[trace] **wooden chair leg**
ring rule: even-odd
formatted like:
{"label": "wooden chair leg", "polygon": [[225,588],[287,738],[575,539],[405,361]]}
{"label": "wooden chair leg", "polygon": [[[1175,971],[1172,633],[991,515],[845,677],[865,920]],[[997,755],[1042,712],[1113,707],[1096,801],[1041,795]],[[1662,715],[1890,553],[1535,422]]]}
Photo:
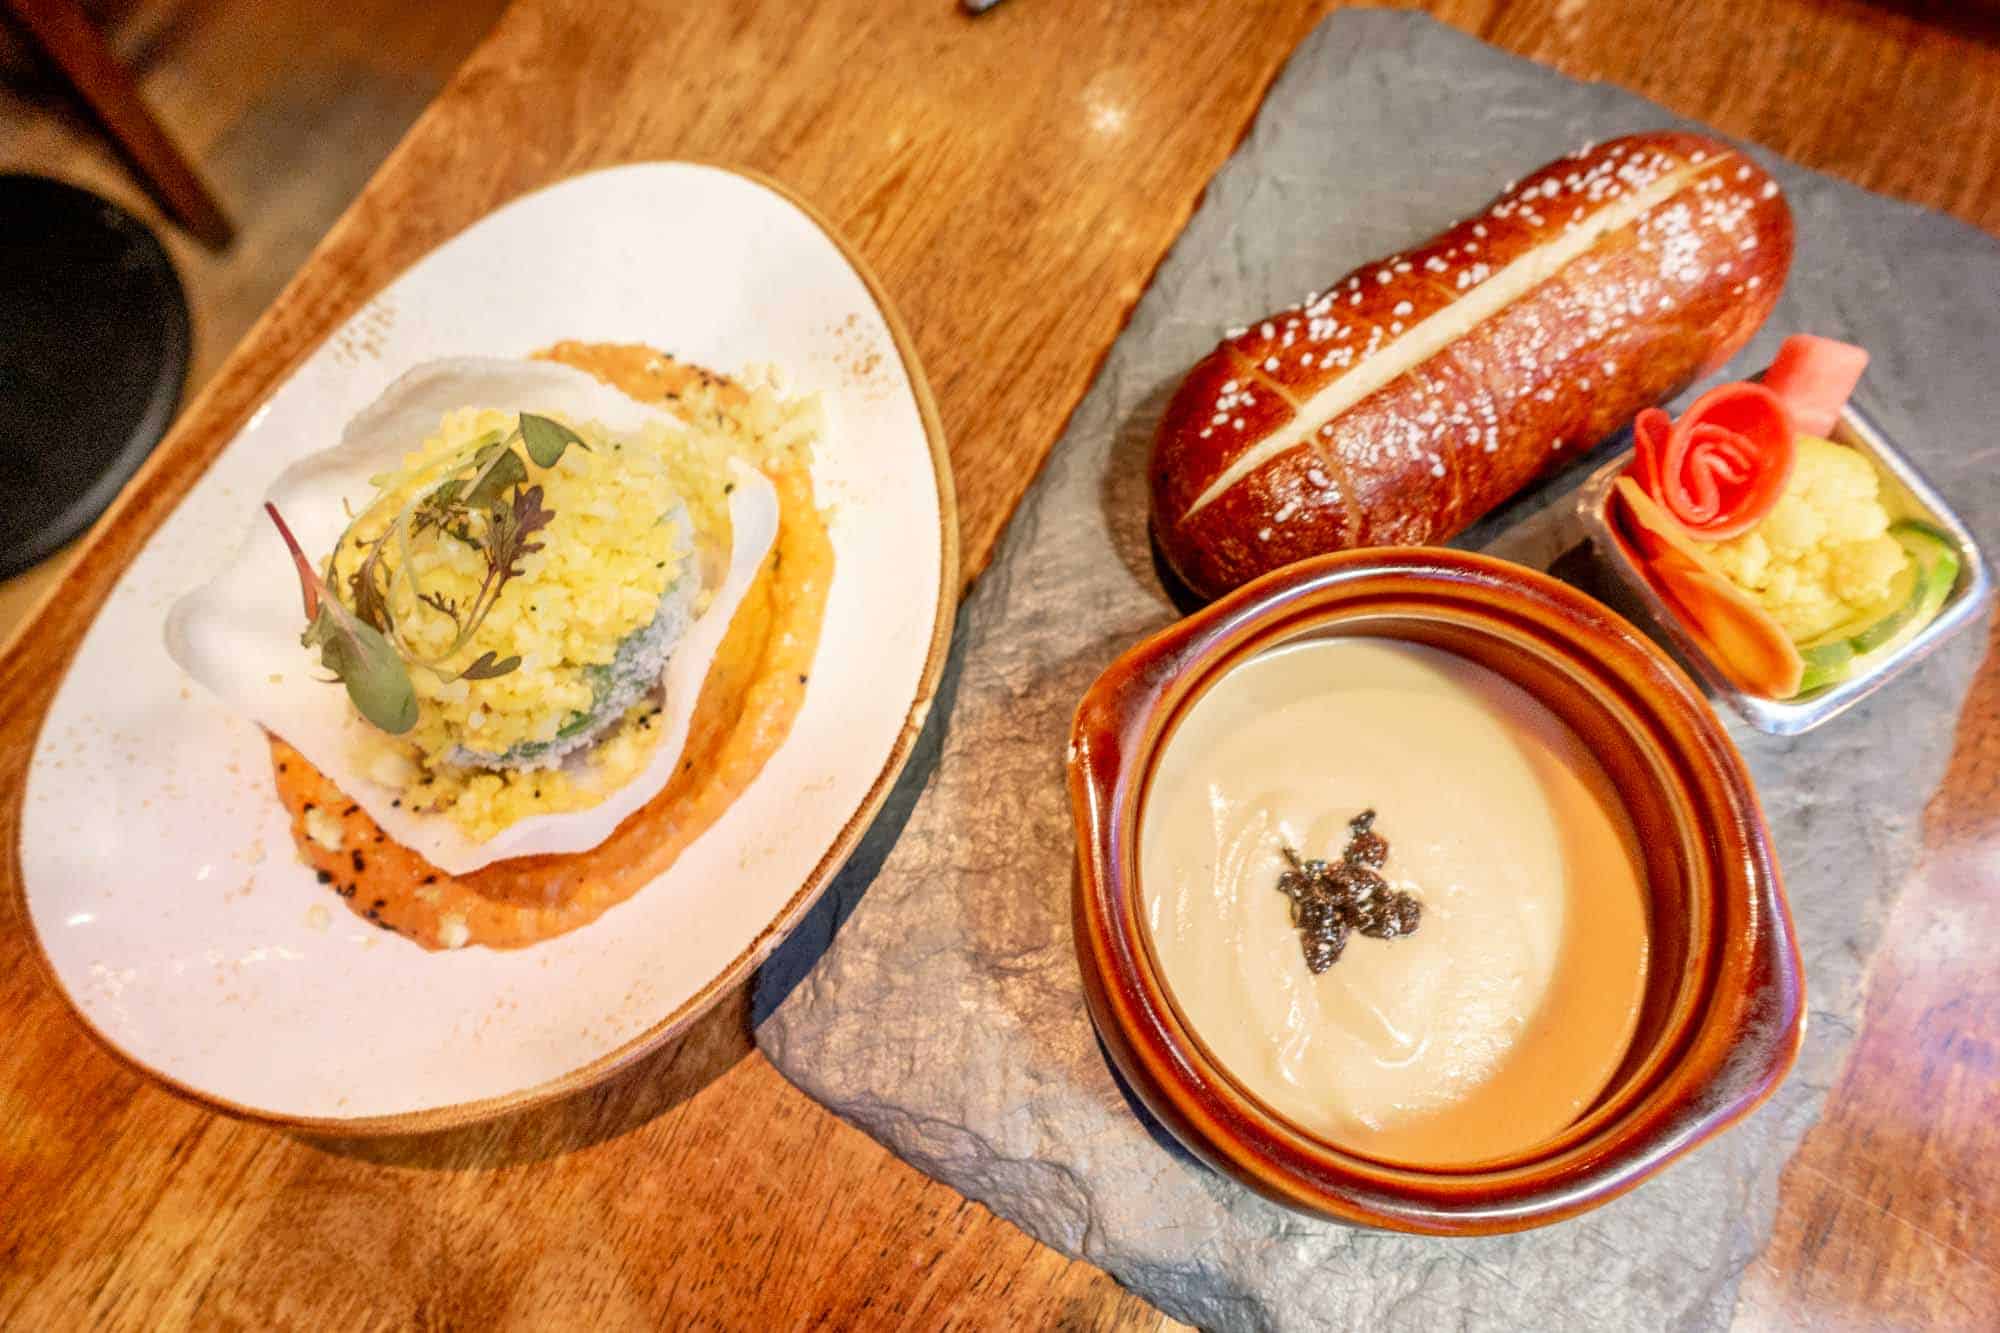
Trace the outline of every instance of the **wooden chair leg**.
{"label": "wooden chair leg", "polygon": [[214,246],[225,244],[233,233],[233,226],[209,190],[142,101],[134,83],[75,0],[0,0],[44,53],[71,82],[170,214],[198,238]]}

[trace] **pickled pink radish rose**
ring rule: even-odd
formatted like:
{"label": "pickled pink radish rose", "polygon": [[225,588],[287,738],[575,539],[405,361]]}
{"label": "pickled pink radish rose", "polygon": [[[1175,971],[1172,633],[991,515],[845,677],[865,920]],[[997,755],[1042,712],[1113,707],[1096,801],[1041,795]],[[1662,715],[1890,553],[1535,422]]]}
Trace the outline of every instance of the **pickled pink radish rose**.
{"label": "pickled pink radish rose", "polygon": [[1723,541],[1749,530],[1771,510],[1788,481],[1795,456],[1795,429],[1784,401],[1767,387],[1741,382],[1722,385],[1702,395],[1677,422],[1657,407],[1643,410],[1634,421],[1635,475],[1641,488],[1697,539]]}
{"label": "pickled pink radish rose", "polygon": [[1828,437],[1869,362],[1869,353],[1863,348],[1831,339],[1810,335],[1793,335],[1785,340],[1761,382],[1785,404],[1798,434]]}

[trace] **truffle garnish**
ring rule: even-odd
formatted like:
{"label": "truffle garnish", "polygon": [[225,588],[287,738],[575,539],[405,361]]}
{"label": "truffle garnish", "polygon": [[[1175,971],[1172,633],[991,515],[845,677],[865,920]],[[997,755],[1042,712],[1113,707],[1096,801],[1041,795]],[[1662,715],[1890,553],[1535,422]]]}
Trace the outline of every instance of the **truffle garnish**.
{"label": "truffle garnish", "polygon": [[1299,932],[1307,966],[1315,975],[1324,972],[1341,957],[1351,931],[1385,941],[1414,933],[1420,923],[1421,907],[1414,895],[1392,888],[1377,871],[1385,864],[1390,849],[1385,838],[1372,829],[1376,814],[1371,808],[1349,822],[1350,837],[1338,864],[1319,859],[1303,859],[1290,847],[1281,848],[1290,868],[1281,873],[1277,888],[1291,900],[1291,923]]}

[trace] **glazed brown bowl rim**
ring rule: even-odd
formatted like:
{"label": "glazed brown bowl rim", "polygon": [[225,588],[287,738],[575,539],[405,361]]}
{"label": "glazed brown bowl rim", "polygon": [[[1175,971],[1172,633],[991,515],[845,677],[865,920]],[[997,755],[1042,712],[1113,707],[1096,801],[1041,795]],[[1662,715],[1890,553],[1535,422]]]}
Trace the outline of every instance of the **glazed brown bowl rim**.
{"label": "glazed brown bowl rim", "polygon": [[[1753,1109],[1774,1091],[1795,1060],[1803,1031],[1803,982],[1789,911],[1759,804],[1741,758],[1691,680],[1640,632],[1599,602],[1540,572],[1476,553],[1414,546],[1315,557],[1267,575],[1129,649],[1086,691],[1073,721],[1068,778],[1079,839],[1074,934],[1092,1017],[1129,1086],[1184,1144],[1219,1169],[1288,1206],[1349,1222],[1432,1235],[1523,1230],[1575,1214],[1622,1194]],[[1545,639],[1570,651],[1541,653],[1586,692],[1610,689],[1649,732],[1623,743],[1675,767],[1675,798],[1703,840],[1691,873],[1714,905],[1707,936],[1690,945],[1708,971],[1625,1084],[1565,1131],[1524,1155],[1477,1164],[1427,1168],[1375,1160],[1310,1134],[1258,1101],[1207,1049],[1183,1018],[1159,972],[1138,904],[1137,831],[1154,762],[1181,717],[1209,684],[1249,656],[1341,621],[1429,619],[1497,637]]]}

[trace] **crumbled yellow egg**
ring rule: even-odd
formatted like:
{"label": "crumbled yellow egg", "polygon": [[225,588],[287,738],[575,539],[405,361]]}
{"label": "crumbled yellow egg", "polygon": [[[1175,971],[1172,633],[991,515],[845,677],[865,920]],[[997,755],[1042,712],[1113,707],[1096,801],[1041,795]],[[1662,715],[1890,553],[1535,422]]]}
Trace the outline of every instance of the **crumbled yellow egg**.
{"label": "crumbled yellow egg", "polygon": [[529,815],[564,813],[593,807],[644,770],[658,741],[657,708],[647,704],[634,707],[591,751],[588,764],[527,770],[493,770],[439,764],[405,789],[405,799],[418,808],[446,811],[473,840],[482,841]]}
{"label": "crumbled yellow egg", "polygon": [[1827,440],[1801,436],[1792,477],[1770,512],[1752,530],[1725,542],[1701,545],[1723,574],[1754,597],[1794,641],[1803,642],[1832,631],[1884,599],[1909,556],[1888,532],[1890,517],[1880,498],[1880,480],[1872,463],[1857,450]]}
{"label": "crumbled yellow egg", "polygon": [[[411,452],[336,550],[329,584],[351,603],[349,579],[375,542],[390,534],[382,562],[393,574],[389,604],[405,656],[441,658],[436,672],[417,665],[409,672],[420,703],[417,724],[399,737],[367,729],[360,741],[362,771],[399,792],[411,808],[448,813],[472,838],[484,840],[528,815],[568,812],[594,806],[645,769],[659,738],[651,704],[635,705],[590,751],[587,762],[553,768],[494,770],[451,763],[459,746],[496,756],[522,744],[548,742],[596,701],[590,670],[612,663],[622,642],[651,623],[665,594],[700,547],[727,548],[731,457],[759,466],[809,456],[821,420],[816,399],[781,399],[768,382],[749,385],[748,401],[727,406],[713,388],[686,393],[677,402],[691,429],[649,428],[638,437],[614,437],[595,423],[564,421],[589,447],[566,449],[552,469],[527,462],[528,484],[543,487],[542,503],[554,516],[470,640],[448,653],[459,628],[437,602],[470,608],[488,571],[476,546],[433,531],[403,546],[392,531],[397,515],[441,480],[462,471],[471,453],[513,430],[515,415],[473,406],[446,413],[436,433]],[[456,674],[487,652],[522,659],[516,669],[491,679],[468,680]],[[669,517],[683,507],[692,532]]]}
{"label": "crumbled yellow egg", "polygon": [[[573,714],[590,710],[594,695],[587,668],[611,662],[621,640],[650,622],[692,539],[665,519],[679,498],[664,448],[613,439],[592,424],[571,423],[589,447],[567,449],[552,469],[528,463],[529,484],[542,487],[542,505],[554,518],[531,539],[542,548],[525,556],[471,639],[451,652],[460,625],[438,602],[465,613],[475,604],[489,575],[485,553],[472,543],[434,531],[402,543],[389,529],[404,508],[457,469],[482,442],[501,438],[514,427],[514,415],[488,409],[462,409],[446,414],[439,431],[404,459],[404,473],[358,520],[337,557],[335,587],[348,594],[347,579],[376,541],[386,538],[382,563],[391,576],[389,602],[400,648],[417,660],[437,659],[441,672],[417,668],[410,673],[420,704],[418,723],[402,740],[422,766],[436,766],[458,745],[497,755],[520,743],[550,740]],[[516,669],[492,679],[448,679],[485,653],[522,659]]]}

